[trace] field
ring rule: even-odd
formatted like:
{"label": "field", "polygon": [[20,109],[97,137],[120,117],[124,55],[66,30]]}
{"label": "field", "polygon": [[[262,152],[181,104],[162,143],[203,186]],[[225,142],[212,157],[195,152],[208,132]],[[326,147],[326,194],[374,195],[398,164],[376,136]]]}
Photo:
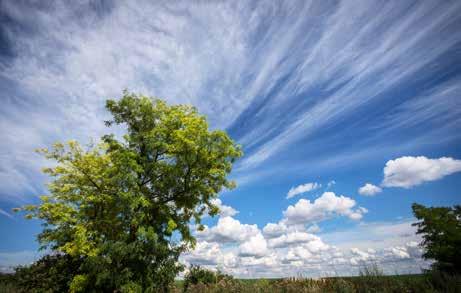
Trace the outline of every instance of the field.
{"label": "field", "polygon": [[[193,285],[188,288],[187,292],[252,292],[250,293],[262,292],[365,292],[461,292],[461,278],[442,275],[424,275],[376,276],[339,277],[335,278],[315,279],[246,279],[224,280],[215,284],[201,284]],[[173,292],[183,292],[183,282],[177,282]]]}
{"label": "field", "polygon": [[[170,292],[247,292],[251,293],[264,292],[375,292],[461,292],[461,278],[440,274],[433,274],[385,276],[364,276],[315,279],[239,279],[225,278],[214,283],[208,284],[199,283],[188,286],[186,291],[184,287],[184,281],[179,280],[170,288]],[[14,275],[4,274],[0,276],[0,293],[11,293],[26,292],[19,289],[15,284]]]}

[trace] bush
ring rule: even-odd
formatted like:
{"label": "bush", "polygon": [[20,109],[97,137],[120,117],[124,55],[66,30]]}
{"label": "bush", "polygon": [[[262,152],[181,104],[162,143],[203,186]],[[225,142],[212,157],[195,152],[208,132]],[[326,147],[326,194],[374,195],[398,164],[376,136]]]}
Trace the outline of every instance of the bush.
{"label": "bush", "polygon": [[185,279],[185,283],[184,281],[185,287],[189,284],[209,284],[216,283],[216,276],[214,272],[206,269],[199,266],[192,265],[190,268],[189,272],[186,274]]}
{"label": "bush", "polygon": [[215,272],[199,266],[192,265],[188,272],[185,276],[184,283],[184,291],[186,291],[193,286],[200,285],[223,284],[233,280],[233,277],[222,273],[219,271]]}
{"label": "bush", "polygon": [[14,277],[16,284],[22,292],[65,292],[69,291],[70,282],[78,270],[81,263],[80,259],[73,258],[68,255],[55,254],[53,255],[47,255],[43,257],[29,266],[19,267],[16,270]]}

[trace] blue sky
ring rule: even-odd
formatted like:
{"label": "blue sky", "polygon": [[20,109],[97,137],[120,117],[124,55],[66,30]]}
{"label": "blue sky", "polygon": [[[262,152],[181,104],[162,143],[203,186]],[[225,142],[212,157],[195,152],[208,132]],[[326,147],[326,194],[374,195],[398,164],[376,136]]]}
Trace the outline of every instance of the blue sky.
{"label": "blue sky", "polygon": [[192,104],[206,115],[213,129],[225,129],[244,149],[246,155],[235,164],[231,177],[237,181],[237,189],[219,194],[223,213],[215,219],[206,219],[208,229],[198,234],[199,246],[182,257],[182,262],[209,265],[241,277],[300,275],[319,276],[356,273],[362,263],[377,262],[388,272],[415,272],[429,263],[421,259],[412,222],[411,203],[416,202],[433,206],[459,204],[461,175],[461,30],[461,3],[457,1],[193,1],[179,3],[143,1],[7,1],[0,1],[0,234],[0,266],[4,271],[17,264],[27,263],[39,256],[35,236],[40,230],[40,224],[11,213],[11,208],[37,201],[38,196],[46,193],[46,179],[39,170],[48,163],[32,151],[36,148],[71,139],[87,142],[107,132],[103,122],[109,115],[104,109],[104,99],[120,97],[123,89],[161,98],[172,104]]}

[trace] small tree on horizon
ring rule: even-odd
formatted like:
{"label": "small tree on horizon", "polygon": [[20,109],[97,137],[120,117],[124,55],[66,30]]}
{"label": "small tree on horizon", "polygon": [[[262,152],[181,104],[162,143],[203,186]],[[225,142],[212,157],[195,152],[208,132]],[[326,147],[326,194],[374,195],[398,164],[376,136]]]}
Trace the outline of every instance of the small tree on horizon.
{"label": "small tree on horizon", "polygon": [[417,227],[417,234],[421,234],[423,239],[421,244],[424,248],[423,258],[435,260],[433,268],[440,271],[459,274],[461,273],[461,205],[456,205],[453,207],[426,207],[422,205],[414,203],[412,207],[414,215],[419,221],[412,225]]}
{"label": "small tree on horizon", "polygon": [[124,126],[126,133],[121,141],[111,134],[103,136],[99,144],[85,149],[74,141],[65,144],[57,143],[50,149],[39,150],[46,158],[56,161],[56,165],[43,171],[54,179],[49,185],[49,195],[41,196],[41,204],[25,206],[19,209],[27,212],[26,217],[44,220],[44,228],[37,238],[41,246],[58,255],[66,255],[80,263],[68,284],[71,291],[100,292],[130,291],[155,292],[165,290],[182,268],[177,261],[181,252],[195,244],[195,239],[191,233],[190,224],[194,223],[200,227],[203,214],[217,215],[218,208],[212,201],[223,188],[232,189],[235,184],[226,178],[231,170],[234,160],[242,155],[241,150],[224,131],[210,131],[205,117],[198,114],[195,108],[183,105],[169,106],[165,102],[125,92],[121,100],[107,100],[106,107],[114,119],[105,122],[108,127],[117,124]]}

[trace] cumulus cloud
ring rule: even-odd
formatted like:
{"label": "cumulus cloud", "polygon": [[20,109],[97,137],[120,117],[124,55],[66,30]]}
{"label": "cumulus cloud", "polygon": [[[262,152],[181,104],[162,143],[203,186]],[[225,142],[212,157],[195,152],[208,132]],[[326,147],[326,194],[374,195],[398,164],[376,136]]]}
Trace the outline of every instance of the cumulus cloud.
{"label": "cumulus cloud", "polygon": [[184,264],[188,265],[192,264],[204,266],[215,269],[217,265],[221,266],[225,266],[227,268],[232,268],[237,264],[238,260],[237,254],[233,251],[227,251],[221,247],[218,243],[212,243],[205,241],[198,241],[196,246],[194,250],[186,252],[185,254],[181,255],[181,260]]}
{"label": "cumulus cloud", "polygon": [[285,247],[293,245],[297,245],[303,243],[319,240],[320,239],[318,236],[304,232],[292,232],[285,234],[275,238],[269,240],[269,246],[272,247]]}
{"label": "cumulus cloud", "polygon": [[283,212],[286,222],[291,224],[300,223],[307,223],[318,222],[336,216],[346,216],[353,220],[360,220],[367,209],[353,209],[356,205],[356,201],[343,195],[337,196],[332,192],[325,192],[313,202],[305,199],[300,199],[295,205],[291,205]]}
{"label": "cumulus cloud", "polygon": [[224,243],[233,242],[242,242],[247,240],[251,237],[255,236],[260,233],[257,225],[242,224],[237,220],[228,216],[219,218],[217,225],[211,228],[206,227],[204,231],[197,231],[197,235],[198,237],[210,242]]}
{"label": "cumulus cloud", "polygon": [[387,162],[384,168],[384,178],[381,186],[390,187],[397,187],[410,188],[414,186],[422,184],[424,182],[432,181],[440,179],[448,175],[461,171],[461,160],[454,159],[449,157],[442,157],[438,159],[430,159],[424,156],[413,157],[411,156],[404,156]]}
{"label": "cumulus cloud", "polygon": [[[278,224],[270,223],[265,226],[262,233],[259,229],[253,230],[254,234],[247,233],[247,237],[233,242],[213,242],[200,238],[196,250],[189,252],[181,257],[181,261],[186,264],[199,264],[212,269],[218,268],[227,273],[242,277],[271,277],[294,276],[301,272],[307,276],[346,275],[357,274],[362,266],[375,263],[387,273],[404,272],[420,272],[420,268],[426,268],[431,264],[421,258],[422,249],[418,246],[419,236],[414,234],[414,229],[411,225],[411,221],[394,223],[373,223],[360,225],[354,230],[316,235],[309,233],[303,225],[286,223],[282,220]],[[239,223],[240,225],[253,226]]]}
{"label": "cumulus cloud", "polygon": [[247,257],[248,256],[258,257],[262,257],[266,255],[268,251],[267,246],[267,242],[266,240],[261,233],[259,233],[253,236],[252,236],[246,241],[241,244],[239,248],[239,255]]}
{"label": "cumulus cloud", "polygon": [[211,243],[206,241],[199,241],[195,247],[193,253],[186,254],[186,259],[190,262],[200,265],[216,265],[219,257],[222,253],[219,244],[215,243]]}
{"label": "cumulus cloud", "polygon": [[350,263],[354,265],[372,260],[375,258],[375,252],[374,250],[368,251],[363,251],[357,248],[351,248],[351,252],[352,256],[350,259]]}
{"label": "cumulus cloud", "polygon": [[294,224],[286,222],[286,219],[282,219],[277,223],[267,223],[263,228],[263,233],[265,237],[269,239],[277,237],[287,233],[296,232],[302,232],[315,233],[320,231],[320,227],[314,223],[308,227],[303,223],[296,223]]}
{"label": "cumulus cloud", "polygon": [[296,186],[297,187],[292,187],[287,194],[287,199],[291,198],[297,195],[311,191],[317,189],[321,187],[321,184],[314,182],[312,183],[307,183]]}
{"label": "cumulus cloud", "polygon": [[286,263],[292,263],[296,261],[301,261],[309,258],[313,256],[312,255],[311,251],[302,246],[298,246],[289,249],[286,256],[283,260]]}
{"label": "cumulus cloud", "polygon": [[385,253],[392,259],[405,259],[410,258],[410,256],[406,249],[406,247],[399,246],[397,247],[392,247],[385,250]]}
{"label": "cumulus cloud", "polygon": [[264,226],[263,231],[264,235],[268,238],[272,238],[280,236],[285,233],[288,229],[287,225],[286,225],[282,222],[278,222],[280,223],[269,223]]}
{"label": "cumulus cloud", "polygon": [[378,193],[382,192],[382,189],[379,187],[370,183],[366,183],[366,184],[358,189],[359,194],[367,196],[372,196]]}

